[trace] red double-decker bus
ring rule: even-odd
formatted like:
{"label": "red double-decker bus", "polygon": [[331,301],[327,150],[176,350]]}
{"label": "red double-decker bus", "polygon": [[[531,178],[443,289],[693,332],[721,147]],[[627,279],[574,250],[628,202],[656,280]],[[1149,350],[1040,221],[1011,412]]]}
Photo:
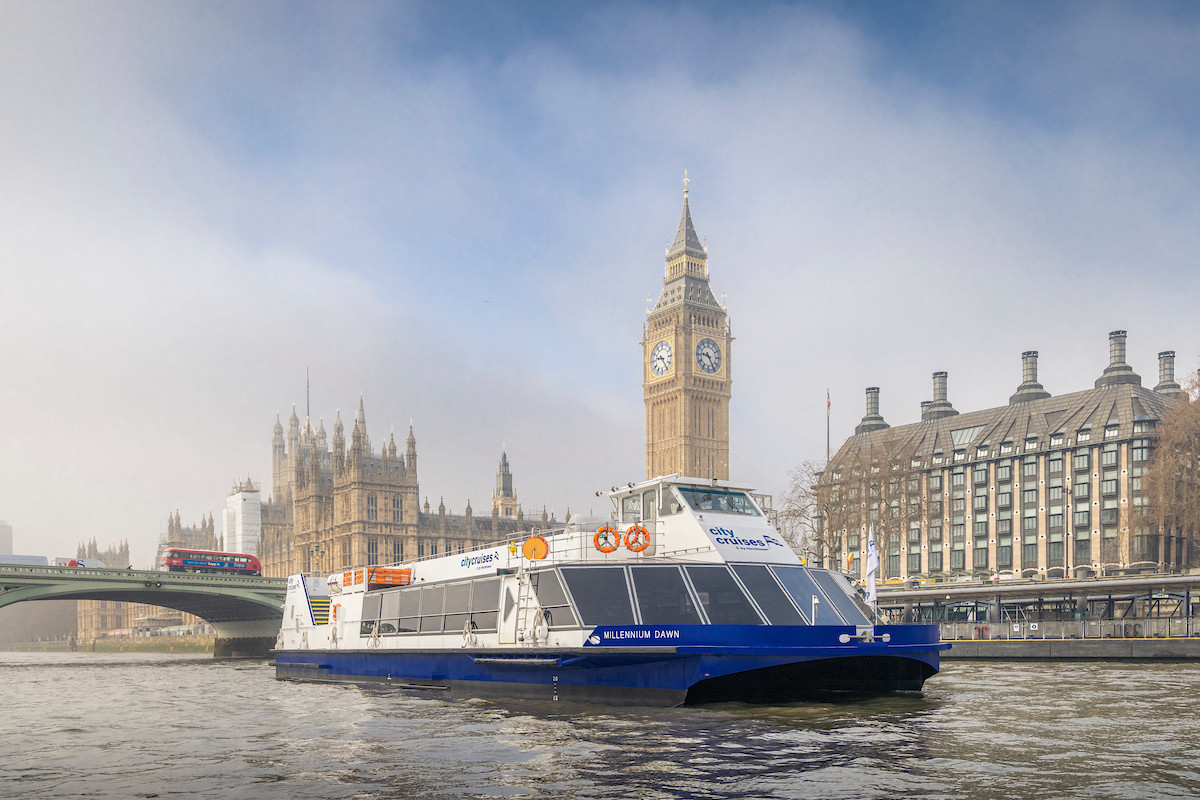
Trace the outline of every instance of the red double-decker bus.
{"label": "red double-decker bus", "polygon": [[255,555],[177,548],[169,548],[163,551],[161,563],[163,569],[174,572],[196,572],[261,576],[261,563]]}

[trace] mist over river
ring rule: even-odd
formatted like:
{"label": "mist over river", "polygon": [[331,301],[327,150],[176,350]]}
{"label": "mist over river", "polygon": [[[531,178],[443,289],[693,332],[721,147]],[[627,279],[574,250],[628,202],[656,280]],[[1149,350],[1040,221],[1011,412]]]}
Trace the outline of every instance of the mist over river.
{"label": "mist over river", "polygon": [[221,797],[226,798],[763,798],[1179,798],[1200,796],[1200,665],[1188,663],[947,663],[921,696],[896,696],[838,704],[802,703],[773,707],[726,705],[673,709],[618,709],[558,703],[498,703],[407,693],[387,688],[280,682],[267,662],[215,661],[206,657],[138,654],[0,653],[0,695],[5,715],[0,727],[0,796],[27,798]]}

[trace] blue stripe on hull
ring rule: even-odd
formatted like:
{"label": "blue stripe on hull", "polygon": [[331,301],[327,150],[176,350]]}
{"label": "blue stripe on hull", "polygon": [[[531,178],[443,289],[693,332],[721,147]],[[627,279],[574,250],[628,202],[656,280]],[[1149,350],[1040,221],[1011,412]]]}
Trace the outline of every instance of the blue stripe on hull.
{"label": "blue stripe on hull", "polygon": [[[832,630],[806,629],[807,647],[794,637],[760,635],[772,629],[757,628],[758,637],[747,639],[743,630],[725,630],[726,636],[711,636],[711,643],[655,648],[617,647],[427,650],[279,651],[276,656],[277,677],[309,680],[382,681],[404,686],[451,688],[469,695],[589,700],[613,704],[676,705],[685,702],[739,701],[778,702],[827,693],[915,690],[939,668],[936,626],[880,626],[876,631],[892,633],[892,642],[830,644]],[[912,629],[932,627],[934,639],[928,642],[929,632]],[[703,626],[713,635],[717,626]]]}

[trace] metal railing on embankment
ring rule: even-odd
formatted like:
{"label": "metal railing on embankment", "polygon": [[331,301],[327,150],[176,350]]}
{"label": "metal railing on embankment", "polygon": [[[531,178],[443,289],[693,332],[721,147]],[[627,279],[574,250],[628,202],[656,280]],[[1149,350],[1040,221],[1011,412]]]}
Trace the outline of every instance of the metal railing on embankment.
{"label": "metal railing on embankment", "polygon": [[1068,620],[993,622],[961,622],[939,623],[943,641],[980,640],[1088,639],[1190,638],[1200,636],[1200,618],[1176,618],[1157,618],[1105,620]]}

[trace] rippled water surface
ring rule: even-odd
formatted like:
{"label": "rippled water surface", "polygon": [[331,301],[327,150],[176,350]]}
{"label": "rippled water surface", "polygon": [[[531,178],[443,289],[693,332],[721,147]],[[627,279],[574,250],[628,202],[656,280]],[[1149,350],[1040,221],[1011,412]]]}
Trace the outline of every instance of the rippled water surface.
{"label": "rippled water surface", "polygon": [[619,710],[579,705],[482,702],[412,695],[382,688],[279,682],[266,662],[216,662],[208,658],[134,655],[0,653],[0,692],[5,717],[0,724],[0,797],[92,797],[371,798],[375,797],[586,798],[1173,798],[1200,797],[1200,664],[1093,664],[947,663],[922,696],[900,696],[851,703]]}

